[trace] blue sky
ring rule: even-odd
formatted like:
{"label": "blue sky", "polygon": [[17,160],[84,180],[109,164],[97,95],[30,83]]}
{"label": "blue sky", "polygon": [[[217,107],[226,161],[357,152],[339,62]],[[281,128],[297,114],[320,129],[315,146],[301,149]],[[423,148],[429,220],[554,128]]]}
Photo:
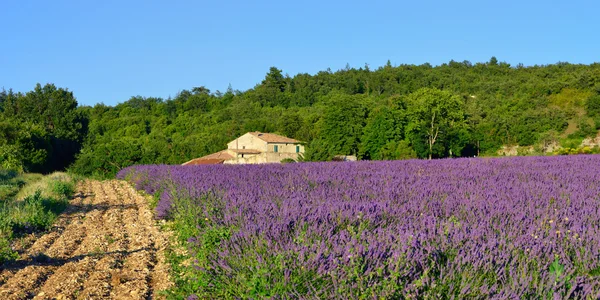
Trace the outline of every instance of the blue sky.
{"label": "blue sky", "polygon": [[52,83],[72,90],[80,104],[91,105],[101,102],[113,105],[137,95],[168,98],[181,90],[203,85],[214,91],[225,91],[230,83],[234,89],[245,90],[253,87],[263,79],[270,66],[276,66],[291,75],[341,69],[347,65],[358,67],[368,64],[373,68],[383,65],[389,59],[394,64],[421,64],[427,62],[436,65],[452,60],[478,62],[488,61],[492,55],[513,65],[520,63],[527,65],[555,63],[559,61],[587,64],[600,61],[600,41],[598,37],[600,4],[588,1],[325,1],[45,1],[1,0],[0,5],[0,88],[29,91],[38,83]]}

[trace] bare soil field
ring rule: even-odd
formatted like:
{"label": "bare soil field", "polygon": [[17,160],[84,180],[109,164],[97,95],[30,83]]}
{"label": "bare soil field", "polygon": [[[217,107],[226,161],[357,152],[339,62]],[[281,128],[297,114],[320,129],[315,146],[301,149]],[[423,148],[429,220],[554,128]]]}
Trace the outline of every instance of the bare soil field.
{"label": "bare soil field", "polygon": [[32,235],[21,240],[17,249],[21,257],[16,261],[0,266],[0,299],[148,299],[161,298],[158,292],[170,286],[168,266],[164,258],[164,251],[169,238],[156,226],[147,200],[124,181],[102,181],[87,180],[79,183],[77,191],[70,204],[49,232],[40,236]]}

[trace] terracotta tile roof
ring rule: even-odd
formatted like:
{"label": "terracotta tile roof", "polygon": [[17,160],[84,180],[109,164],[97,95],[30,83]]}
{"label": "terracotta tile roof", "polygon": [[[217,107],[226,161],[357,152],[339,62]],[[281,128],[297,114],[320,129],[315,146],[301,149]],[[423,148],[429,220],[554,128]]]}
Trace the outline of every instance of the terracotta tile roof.
{"label": "terracotta tile roof", "polygon": [[218,152],[204,156],[198,159],[221,159],[225,160],[234,158],[232,155],[227,152],[227,150],[223,150]]}
{"label": "terracotta tile roof", "polygon": [[218,159],[206,159],[196,158],[198,159],[194,159],[183,164],[182,165],[196,165],[215,164],[221,164],[226,160]]}
{"label": "terracotta tile roof", "polygon": [[[226,160],[234,158],[231,154],[227,153],[227,150],[223,150],[212,154],[191,160],[181,165],[187,165],[206,164],[210,164],[212,163],[207,161],[212,161],[213,164],[221,163]],[[220,161],[221,162],[216,162],[216,161]]]}
{"label": "terracotta tile roof", "polygon": [[292,144],[297,143],[301,143],[300,141],[290,138],[275,134],[270,133],[252,132],[248,132],[251,134],[268,143],[290,143]]}

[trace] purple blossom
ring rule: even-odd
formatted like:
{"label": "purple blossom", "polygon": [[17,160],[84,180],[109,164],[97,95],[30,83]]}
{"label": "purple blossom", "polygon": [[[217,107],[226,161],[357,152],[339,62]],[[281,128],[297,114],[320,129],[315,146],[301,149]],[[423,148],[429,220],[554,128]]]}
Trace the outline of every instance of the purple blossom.
{"label": "purple blossom", "polygon": [[134,166],[120,171],[118,178],[127,178],[139,188],[151,194],[161,192],[156,211],[157,217],[166,218],[178,207],[177,199],[190,199],[196,209],[198,235],[189,241],[192,248],[201,246],[215,229],[224,228],[228,230],[200,269],[211,271],[209,286],[218,286],[221,277],[231,282],[243,274],[263,274],[265,287],[276,294],[281,285],[286,288],[280,292],[296,298],[325,298],[369,296],[396,298],[450,295],[459,298],[534,298],[538,297],[597,298],[600,291],[600,156],[580,155],[576,156],[392,161],[384,162],[272,164],[262,165],[167,166],[163,165]]}

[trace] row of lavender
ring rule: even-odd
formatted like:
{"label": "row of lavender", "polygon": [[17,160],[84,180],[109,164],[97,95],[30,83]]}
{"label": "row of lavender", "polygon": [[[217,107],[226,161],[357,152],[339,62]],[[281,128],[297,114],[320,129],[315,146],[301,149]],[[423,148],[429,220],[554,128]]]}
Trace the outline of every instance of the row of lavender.
{"label": "row of lavender", "polygon": [[189,242],[196,255],[198,272],[197,294],[227,297],[255,297],[284,296],[298,298],[353,298],[460,297],[507,298],[542,297],[599,298],[600,292],[600,156],[524,157],[505,159],[459,159],[428,161],[411,161],[228,166],[136,166],[121,171],[118,176],[127,179],[150,194],[161,194],[156,215],[165,218],[175,218],[193,210],[194,236]]}

